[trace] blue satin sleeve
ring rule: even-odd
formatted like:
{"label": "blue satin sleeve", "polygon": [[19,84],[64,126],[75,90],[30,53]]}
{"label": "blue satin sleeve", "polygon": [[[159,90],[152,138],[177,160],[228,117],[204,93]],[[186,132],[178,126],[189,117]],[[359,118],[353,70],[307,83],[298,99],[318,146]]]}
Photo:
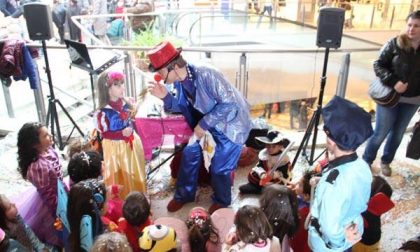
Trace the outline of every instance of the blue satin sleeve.
{"label": "blue satin sleeve", "polygon": [[235,90],[230,84],[226,82],[222,75],[218,72],[214,71],[212,75],[203,75],[204,77],[202,81],[205,83],[213,83],[210,85],[203,85],[206,89],[207,96],[213,97],[213,100],[208,100],[207,106],[212,106],[211,110],[208,111],[202,119],[209,127],[213,127],[220,122],[228,123],[237,118],[239,110],[248,111],[249,109],[246,105],[246,103],[242,103],[239,101],[242,97],[236,94]]}
{"label": "blue satin sleeve", "polygon": [[168,91],[168,94],[163,98],[164,106],[164,110],[170,112],[180,113],[181,111],[180,107],[178,106],[178,102],[176,98],[170,93]]}
{"label": "blue satin sleeve", "polygon": [[222,73],[210,66],[200,66],[195,68],[197,73],[197,79],[195,80],[196,94],[194,107],[204,115],[199,124],[205,128],[215,128],[227,136],[232,141],[239,144],[243,144],[246,140],[249,132],[252,126],[249,110],[249,104],[240,92],[232,85],[228,81],[223,75]]}
{"label": "blue satin sleeve", "polygon": [[112,113],[106,113],[109,123],[109,131],[118,131],[122,130],[130,125],[130,123],[131,119],[123,120],[120,117],[119,113],[115,112],[117,111],[112,111]]}

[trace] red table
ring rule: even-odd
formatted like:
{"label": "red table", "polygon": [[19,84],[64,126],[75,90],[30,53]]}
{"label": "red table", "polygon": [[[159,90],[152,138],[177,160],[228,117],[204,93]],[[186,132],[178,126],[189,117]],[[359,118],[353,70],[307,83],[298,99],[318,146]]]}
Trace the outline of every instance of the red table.
{"label": "red table", "polygon": [[183,116],[167,116],[169,117],[159,118],[154,117],[148,118],[136,118],[135,121],[138,133],[142,141],[144,151],[145,159],[150,161],[152,157],[152,152],[153,148],[160,146],[163,144],[164,135],[174,135],[174,146],[178,144],[187,143],[189,139],[192,134],[192,131]]}

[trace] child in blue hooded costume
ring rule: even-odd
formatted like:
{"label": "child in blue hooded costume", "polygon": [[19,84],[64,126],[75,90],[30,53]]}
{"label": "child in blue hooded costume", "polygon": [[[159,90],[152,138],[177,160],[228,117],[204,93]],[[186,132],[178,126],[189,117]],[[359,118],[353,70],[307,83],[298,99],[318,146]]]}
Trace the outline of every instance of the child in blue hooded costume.
{"label": "child in blue hooded costume", "polygon": [[[233,85],[216,69],[207,65],[196,65],[188,64],[180,54],[182,49],[175,49],[170,42],[162,42],[147,53],[151,63],[149,67],[150,71],[157,72],[163,79],[165,84],[174,83],[175,95],[171,94],[161,82],[150,82],[149,90],[151,94],[163,100],[165,111],[174,112],[182,112],[189,126],[194,130],[194,135],[198,140],[210,132],[216,144],[215,152],[210,164],[211,184],[214,191],[213,204],[209,209],[210,213],[222,207],[227,207],[231,202],[231,174],[237,164],[243,144],[246,140],[252,125],[249,112],[249,105],[245,99]],[[185,203],[194,201],[197,188],[197,177],[203,157],[202,149],[198,141],[188,145],[184,149],[174,197],[167,206],[168,211],[174,212],[180,209]]]}
{"label": "child in blue hooded costume", "polygon": [[346,251],[355,243],[360,240],[363,233],[363,221],[362,214],[367,208],[367,204],[370,197],[372,177],[369,165],[364,160],[357,156],[356,149],[372,135],[371,116],[356,104],[335,95],[332,100],[322,109],[322,115],[324,122],[324,130],[327,136],[327,146],[329,161],[328,166],[322,170],[322,175],[315,189],[314,198],[310,210],[311,217],[308,232],[309,244],[313,252]]}

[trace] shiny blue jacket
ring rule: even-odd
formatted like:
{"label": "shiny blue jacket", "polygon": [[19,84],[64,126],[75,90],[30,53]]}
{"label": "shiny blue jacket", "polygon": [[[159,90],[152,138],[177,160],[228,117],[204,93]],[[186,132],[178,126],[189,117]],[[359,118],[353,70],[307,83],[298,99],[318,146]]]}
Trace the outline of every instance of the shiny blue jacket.
{"label": "shiny blue jacket", "polygon": [[[191,97],[187,99],[194,112],[188,114],[181,110],[179,106],[179,102],[185,99],[183,87],[180,82],[175,82],[174,85],[176,92],[175,96],[168,94],[164,99],[164,107],[165,111],[174,112],[183,112],[189,125],[193,128],[198,124],[205,130],[211,128],[215,128],[221,132],[233,142],[239,144],[243,144],[246,140],[252,125],[249,112],[250,108],[248,103],[235,87],[231,85],[223,75],[223,74],[210,65],[194,65],[188,64],[187,66],[192,76],[186,78],[192,78],[195,89],[195,94]],[[202,114],[199,116],[196,114]]]}

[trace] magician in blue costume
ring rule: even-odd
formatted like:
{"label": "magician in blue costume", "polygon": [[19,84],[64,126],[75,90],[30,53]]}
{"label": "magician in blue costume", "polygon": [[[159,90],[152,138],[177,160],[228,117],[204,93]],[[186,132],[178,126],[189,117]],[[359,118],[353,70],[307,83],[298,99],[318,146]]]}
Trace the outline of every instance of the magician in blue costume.
{"label": "magician in blue costume", "polygon": [[[249,110],[249,105],[245,99],[235,87],[231,85],[221,72],[208,65],[195,65],[187,63],[180,54],[181,48],[175,49],[171,43],[166,41],[158,45],[147,53],[150,60],[149,70],[158,73],[166,83],[174,83],[174,92],[168,92],[164,84],[157,82],[149,82],[149,89],[151,94],[163,100],[165,111],[174,112],[182,112],[189,126],[194,130],[194,135],[200,140],[208,131],[216,142],[215,152],[209,169],[211,176],[211,183],[214,193],[212,197],[213,203],[209,210],[210,214],[219,208],[230,206],[231,202],[232,171],[236,168],[242,147],[247,138],[252,125]],[[174,212],[180,209],[185,203],[194,201],[197,187],[198,172],[203,159],[203,152],[198,140],[184,148],[174,197],[167,206],[168,211]]]}
{"label": "magician in blue costume", "polygon": [[345,251],[360,239],[363,232],[363,219],[361,214],[367,209],[367,204],[370,196],[372,177],[369,165],[362,159],[357,156],[356,149],[371,136],[373,132],[371,124],[371,116],[357,105],[336,95],[322,110],[322,114],[324,122],[324,130],[327,136],[327,148],[329,156],[329,165],[323,169],[321,178],[316,186],[314,197],[310,210],[311,217],[308,232],[309,244],[313,252]]}

